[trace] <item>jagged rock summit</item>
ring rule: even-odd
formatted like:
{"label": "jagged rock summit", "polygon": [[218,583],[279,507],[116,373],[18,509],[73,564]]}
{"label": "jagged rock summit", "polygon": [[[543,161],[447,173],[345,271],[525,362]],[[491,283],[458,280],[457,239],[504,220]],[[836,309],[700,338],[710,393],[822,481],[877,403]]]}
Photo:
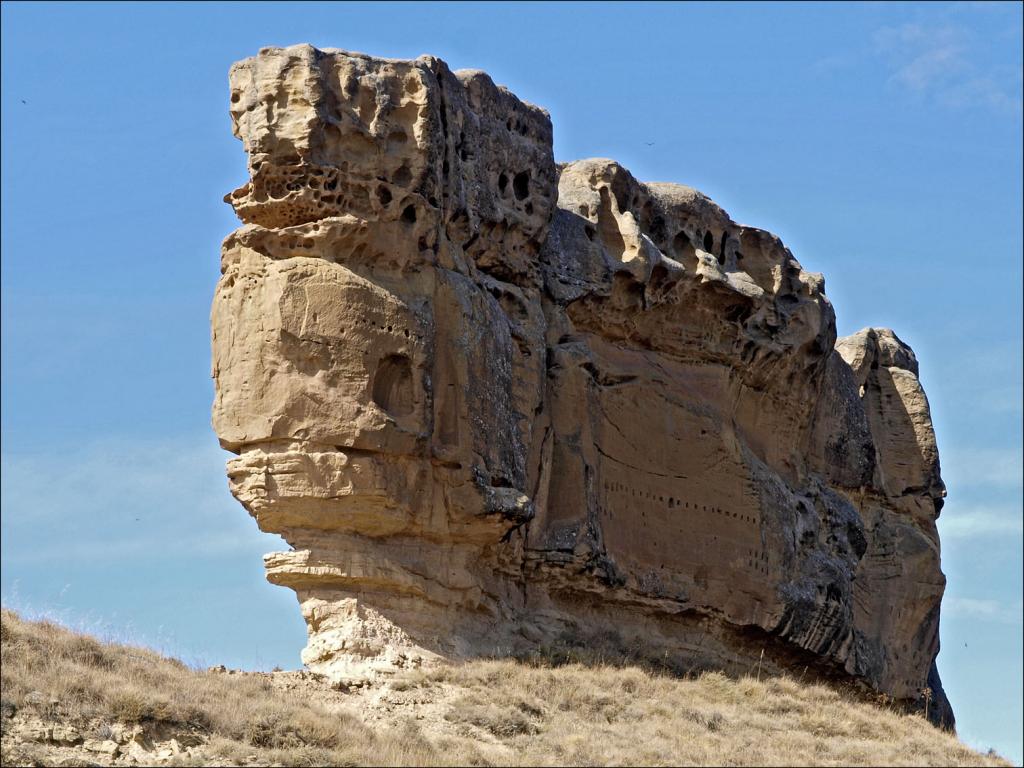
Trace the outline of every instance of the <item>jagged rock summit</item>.
{"label": "jagged rock summit", "polygon": [[555,164],[550,117],[476,71],[452,71],[436,57],[399,61],[303,45],[265,49],[231,68],[231,116],[249,158],[250,182],[225,197],[245,224],[225,240],[213,311],[214,424],[223,446],[238,455],[227,464],[231,490],[264,530],[282,535],[292,549],[265,556],[268,579],[296,590],[310,634],[302,659],[313,670],[350,682],[448,658],[522,652],[571,637],[612,636],[683,668],[790,670],[857,682],[909,704],[929,702],[933,719],[953,724],[935,667],[943,577],[935,522],[945,495],[928,407],[913,352],[890,331],[872,328],[839,340],[821,275],[806,272],[776,235],[735,222],[710,199],[688,186],[641,182],[611,159]]}

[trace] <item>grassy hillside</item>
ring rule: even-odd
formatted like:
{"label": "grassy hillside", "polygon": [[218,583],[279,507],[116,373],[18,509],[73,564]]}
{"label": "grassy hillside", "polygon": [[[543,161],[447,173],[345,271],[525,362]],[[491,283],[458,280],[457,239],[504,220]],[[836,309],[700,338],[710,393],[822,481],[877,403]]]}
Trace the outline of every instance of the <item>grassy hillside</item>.
{"label": "grassy hillside", "polygon": [[979,754],[920,718],[857,701],[831,689],[785,678],[732,680],[715,673],[681,680],[634,667],[565,665],[556,667],[511,661],[482,661],[428,671],[353,691],[337,691],[316,676],[304,672],[244,673],[221,670],[199,671],[144,649],[102,643],[48,623],[26,622],[7,610],[2,613],[2,765],[273,765],[444,765],[717,764],[740,765],[1008,765],[996,756]]}

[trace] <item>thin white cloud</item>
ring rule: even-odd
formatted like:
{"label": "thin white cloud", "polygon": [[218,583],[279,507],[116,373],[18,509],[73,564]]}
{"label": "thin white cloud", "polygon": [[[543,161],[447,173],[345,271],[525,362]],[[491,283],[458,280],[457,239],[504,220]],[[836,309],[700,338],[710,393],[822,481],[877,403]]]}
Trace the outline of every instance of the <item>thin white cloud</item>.
{"label": "thin white cloud", "polygon": [[1007,449],[988,448],[982,449],[951,446],[941,455],[942,473],[952,498],[956,497],[957,493],[968,489],[997,490],[1020,490],[1024,485],[1024,456],[1020,447]]}
{"label": "thin white cloud", "polygon": [[[4,553],[4,559],[10,564],[37,564],[41,562],[64,562],[73,561],[80,564],[100,564],[109,561],[115,555],[119,560],[150,559],[156,556],[163,558],[176,557],[218,558],[233,554],[253,553],[260,550],[259,539],[249,535],[223,534],[208,535],[203,531],[195,535],[179,539],[166,538],[162,535],[132,535],[124,534],[97,538],[52,540],[35,543],[30,549],[18,549]],[[279,549],[287,549],[287,545],[280,545]],[[238,511],[245,512],[239,506]]]}
{"label": "thin white cloud", "polygon": [[889,82],[895,86],[934,100],[947,107],[962,108],[981,107],[995,112],[1020,115],[1022,108],[1020,68],[982,66],[978,50],[978,43],[972,36],[970,26],[954,18],[940,24],[907,23],[879,28],[872,37],[876,52],[885,58],[891,70]]}
{"label": "thin white cloud", "polygon": [[890,56],[896,67],[892,80],[914,90],[923,91],[936,84],[947,76],[963,70],[967,67],[965,55],[967,50],[956,29],[950,26],[928,27],[918,24],[906,24],[896,27],[883,27],[875,32],[874,41],[878,50]]}
{"label": "thin white cloud", "polygon": [[1015,602],[1006,603],[991,599],[980,599],[965,597],[946,596],[942,602],[942,610],[944,617],[956,617],[1010,624],[1021,624],[1024,611],[1024,604],[1019,600]]}
{"label": "thin white cloud", "polygon": [[941,539],[945,542],[990,537],[1014,536],[1019,537],[1024,531],[1024,514],[1020,505],[1014,506],[962,507],[950,503],[943,511],[938,523]]}
{"label": "thin white cloud", "polygon": [[986,388],[984,395],[978,405],[979,409],[993,413],[1011,415],[1021,415],[1024,411],[1024,402],[1020,386],[994,386]]}
{"label": "thin white cloud", "polygon": [[181,439],[111,439],[37,453],[0,456],[3,545],[4,560],[10,564],[71,561],[89,563],[111,558],[136,559],[151,557],[217,557],[249,551],[255,554],[285,545],[261,532],[229,493],[223,464],[230,455],[220,449],[211,434]]}
{"label": "thin white cloud", "polygon": [[847,54],[833,54],[818,59],[810,64],[810,70],[817,75],[830,75],[851,68],[856,64],[855,57]]}
{"label": "thin white cloud", "polygon": [[1021,110],[1021,98],[1006,91],[1003,86],[990,76],[972,78],[960,83],[953,84],[939,97],[945,104],[955,107],[971,107],[978,106],[987,107],[997,111],[1009,112]]}

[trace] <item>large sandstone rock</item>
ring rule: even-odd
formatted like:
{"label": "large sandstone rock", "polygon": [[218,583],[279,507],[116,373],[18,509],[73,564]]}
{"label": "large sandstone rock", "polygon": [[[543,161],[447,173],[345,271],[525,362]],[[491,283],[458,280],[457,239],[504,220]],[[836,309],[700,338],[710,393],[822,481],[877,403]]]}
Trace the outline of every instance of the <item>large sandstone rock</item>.
{"label": "large sandstone rock", "polygon": [[616,635],[680,666],[781,670],[852,680],[912,704],[930,697],[933,716],[953,723],[935,671],[942,577],[935,521],[945,493],[927,404],[912,351],[889,330],[868,329],[838,342],[822,276],[806,272],[775,235],[736,222],[697,190],[674,184],[642,183],[611,159],[554,164],[550,117],[475,71],[452,72],[437,58],[399,61],[297,45],[263,50],[230,71],[233,127],[249,155],[250,182],[226,197],[245,224],[225,240],[213,314],[214,424],[224,447],[238,455],[227,465],[231,489],[264,530],[281,534],[293,549],[265,557],[269,580],[296,590],[310,631],[304,663],[338,680],[359,680],[446,658],[522,651],[572,636]]}

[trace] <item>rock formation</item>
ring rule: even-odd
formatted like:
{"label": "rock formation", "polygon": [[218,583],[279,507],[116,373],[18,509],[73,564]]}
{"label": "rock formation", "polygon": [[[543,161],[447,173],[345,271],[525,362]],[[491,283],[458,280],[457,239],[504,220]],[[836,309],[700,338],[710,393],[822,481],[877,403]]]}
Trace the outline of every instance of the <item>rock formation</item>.
{"label": "rock formation", "polygon": [[698,190],[675,184],[641,182],[611,159],[555,164],[550,117],[475,71],[453,71],[433,56],[406,62],[298,45],[266,49],[231,68],[231,116],[249,158],[250,182],[225,197],[245,224],[225,240],[213,312],[214,425],[224,447],[238,455],[227,464],[231,490],[264,530],[282,535],[292,549],[265,557],[269,581],[296,590],[310,632],[303,662],[337,680],[360,680],[445,658],[526,651],[572,635],[611,633],[684,667],[784,670],[853,681],[912,705],[926,700],[936,721],[953,723],[935,668],[943,577],[935,522],[945,496],[928,408],[913,352],[889,330],[869,329],[838,341],[822,275],[805,272],[776,235],[737,223]]}

